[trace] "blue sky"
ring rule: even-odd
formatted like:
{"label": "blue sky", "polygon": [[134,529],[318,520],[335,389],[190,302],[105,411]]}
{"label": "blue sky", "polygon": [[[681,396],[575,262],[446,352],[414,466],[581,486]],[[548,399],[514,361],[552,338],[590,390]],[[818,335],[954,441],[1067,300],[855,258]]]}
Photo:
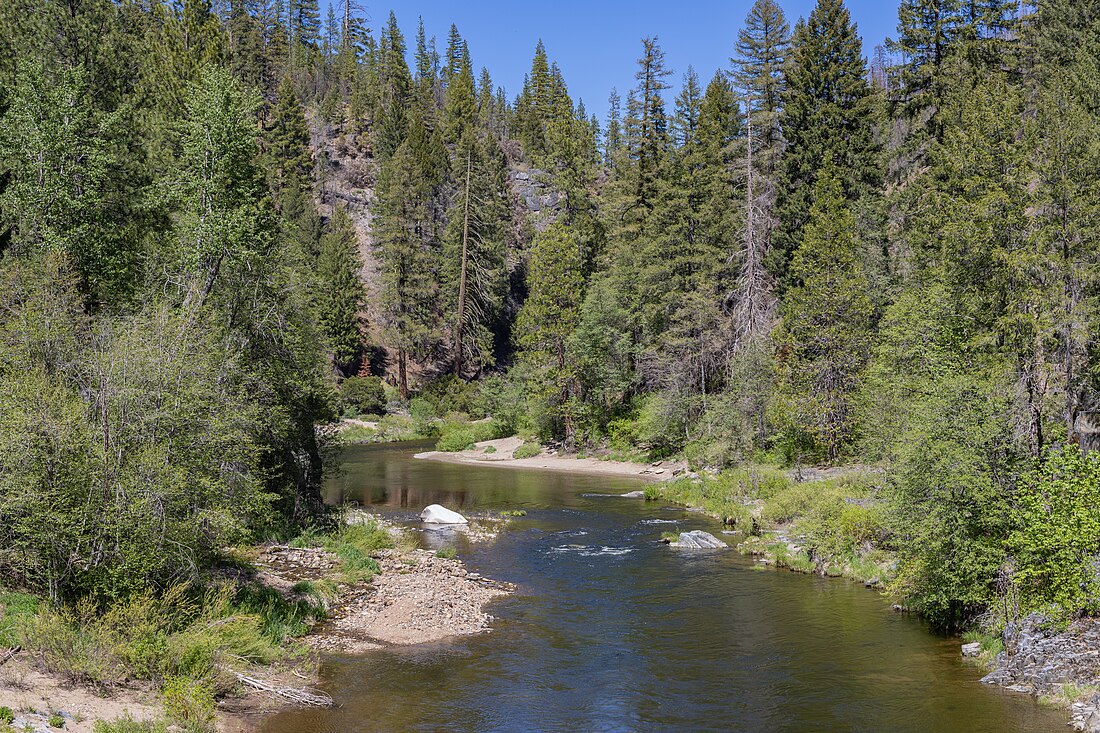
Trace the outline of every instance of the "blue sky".
{"label": "blue sky", "polygon": [[[393,9],[410,46],[414,43],[418,15],[423,17],[428,35],[436,35],[442,52],[451,22],[455,23],[468,42],[475,70],[488,66],[495,83],[504,85],[511,100],[520,90],[537,41],[541,36],[551,58],[559,63],[574,100],[582,97],[589,112],[597,112],[602,122],[610,89],[614,86],[622,93],[633,85],[633,74],[642,36],[657,35],[675,75],[670,79],[677,87],[682,74],[691,64],[705,83],[718,68],[727,68],[738,32],[754,0],[728,0],[721,2],[650,0],[457,0],[390,0],[386,5],[366,3],[372,29],[378,30]],[[864,40],[864,55],[870,57],[876,44],[895,32],[898,0],[846,0]],[[779,0],[791,23],[812,11],[814,0]]]}

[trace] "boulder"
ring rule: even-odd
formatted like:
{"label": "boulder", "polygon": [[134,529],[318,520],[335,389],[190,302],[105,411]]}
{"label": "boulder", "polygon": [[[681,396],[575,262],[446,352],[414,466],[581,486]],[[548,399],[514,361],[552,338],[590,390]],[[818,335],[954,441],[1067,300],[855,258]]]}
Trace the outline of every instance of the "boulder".
{"label": "boulder", "polygon": [[980,655],[981,651],[981,644],[977,642],[962,644],[962,657],[976,657]]}
{"label": "boulder", "polygon": [[644,491],[634,491],[630,492],[619,495],[624,498],[629,498],[636,499],[645,497]]}
{"label": "boulder", "polygon": [[425,508],[419,515],[422,522],[429,524],[442,524],[447,525],[468,524],[467,519],[461,515],[438,504],[434,504]]}
{"label": "boulder", "polygon": [[729,547],[725,543],[708,533],[700,530],[689,532],[685,532],[680,534],[677,542],[672,545],[676,547],[694,549],[715,549]]}

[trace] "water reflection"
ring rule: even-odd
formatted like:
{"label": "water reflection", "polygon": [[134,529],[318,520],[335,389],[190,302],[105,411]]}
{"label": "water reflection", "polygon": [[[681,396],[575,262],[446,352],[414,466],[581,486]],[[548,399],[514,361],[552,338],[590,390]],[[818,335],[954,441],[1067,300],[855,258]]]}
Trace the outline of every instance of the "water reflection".
{"label": "water reflection", "polygon": [[382,650],[359,658],[333,658],[325,664],[326,689],[342,703],[335,711],[290,711],[266,722],[264,733],[403,731],[879,731],[923,733],[1044,733],[1064,730],[1064,715],[1039,708],[1029,700],[979,685],[976,672],[960,663],[958,641],[937,638],[912,619],[890,613],[884,600],[856,584],[754,569],[751,562],[732,553],[683,553],[658,544],[659,534],[672,528],[717,530],[703,517],[652,503],[602,496],[636,489],[636,481],[460,466],[411,460],[408,446],[349,449],[344,474],[329,483],[329,500],[356,500],[411,522],[426,503],[438,503],[470,513],[520,507],[529,511],[493,544],[469,546],[460,533],[430,533],[424,541],[434,546],[453,545],[477,572],[519,584],[519,593],[493,606],[498,620],[493,634],[413,649]]}

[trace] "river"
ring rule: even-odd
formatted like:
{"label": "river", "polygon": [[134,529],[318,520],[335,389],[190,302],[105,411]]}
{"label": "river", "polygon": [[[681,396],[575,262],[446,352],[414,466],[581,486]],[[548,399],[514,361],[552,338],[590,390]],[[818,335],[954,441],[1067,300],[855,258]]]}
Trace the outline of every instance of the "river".
{"label": "river", "polygon": [[433,645],[376,651],[360,657],[328,657],[322,666],[323,688],[340,703],[334,710],[292,710],[265,720],[261,733],[348,733],[424,731],[651,731],[1001,733],[1065,732],[1065,713],[1043,709],[1029,698],[980,685],[978,672],[960,661],[959,640],[937,637],[915,618],[893,613],[882,596],[853,582],[759,569],[735,552],[681,552],[658,543],[662,531],[696,529],[720,533],[716,522],[667,504],[607,496],[641,488],[637,480],[437,463],[412,459],[420,444],[348,447],[343,453],[344,471],[325,486],[329,502],[353,500],[416,527],[415,514],[435,502],[468,513],[526,510],[494,543],[469,544],[453,533],[425,532],[422,540],[427,547],[455,546],[471,570],[518,585],[518,593],[490,607],[497,619],[492,633]]}

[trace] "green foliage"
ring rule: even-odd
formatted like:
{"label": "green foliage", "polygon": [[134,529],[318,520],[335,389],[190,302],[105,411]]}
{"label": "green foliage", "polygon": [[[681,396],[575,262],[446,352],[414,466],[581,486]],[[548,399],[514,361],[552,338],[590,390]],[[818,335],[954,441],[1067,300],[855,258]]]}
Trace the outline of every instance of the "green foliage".
{"label": "green foliage", "polygon": [[342,525],[333,531],[322,532],[315,530],[308,530],[291,541],[291,546],[309,547],[319,546],[336,555],[340,562],[340,573],[343,582],[353,583],[368,580],[380,571],[380,565],[370,556],[379,550],[393,547],[394,541],[383,525],[373,518],[369,518],[366,522]]}
{"label": "green foliage", "polygon": [[855,220],[843,200],[840,182],[833,173],[832,158],[828,155],[820,173],[805,235],[789,269],[793,284],[783,305],[783,322],[777,339],[781,422],[796,435],[807,435],[828,461],[836,461],[855,435],[853,400],[872,345],[872,309],[868,285],[854,240]]}
{"label": "green foliage", "polygon": [[212,733],[215,729],[215,699],[213,686],[204,681],[180,677],[166,679],[162,691],[166,715],[188,733]]}
{"label": "green foliage", "polygon": [[437,450],[449,452],[455,452],[472,448],[475,443],[505,437],[499,424],[492,420],[478,422],[457,422],[447,421],[442,428],[440,437],[436,445]]}
{"label": "green foliage", "polygon": [[898,573],[893,589],[939,627],[961,628],[996,600],[994,583],[1005,556],[1004,550],[1011,524],[1011,478],[1015,472],[1009,392],[1003,373],[992,368],[988,374],[956,373],[927,385],[925,399],[912,406],[911,427],[901,443],[897,468],[889,475],[891,496],[890,529],[897,547]]}
{"label": "green foliage", "polygon": [[0,647],[8,648],[19,645],[23,625],[37,614],[39,606],[39,600],[35,595],[0,590],[0,608],[4,609],[0,615]]}
{"label": "green foliage", "polygon": [[457,553],[454,547],[447,547],[439,550],[435,553],[437,557],[444,559],[453,559]]}
{"label": "green foliage", "polygon": [[64,728],[65,724],[65,718],[58,714],[55,713],[50,715],[47,722],[50,727],[57,728]]}
{"label": "green foliage", "polygon": [[517,447],[513,453],[513,457],[518,459],[531,458],[541,455],[543,449],[541,444],[535,441],[527,441]]}
{"label": "green foliage", "polygon": [[357,414],[384,413],[386,405],[386,397],[382,381],[379,377],[369,376],[365,377],[349,377],[342,383],[340,391],[342,398],[346,404],[353,407],[357,410]]}
{"label": "green foliage", "polygon": [[0,721],[9,725],[13,723],[15,716],[13,710],[7,706],[0,706]]}
{"label": "green foliage", "polygon": [[1014,528],[1007,542],[1015,563],[1014,581],[1018,590],[1021,614],[1040,611],[1052,618],[1066,619],[1081,611],[1091,612],[1100,608],[1100,512],[1100,456],[1094,453],[1084,454],[1074,445],[1049,452],[1042,466],[1024,479],[1016,496],[1014,512]]}

